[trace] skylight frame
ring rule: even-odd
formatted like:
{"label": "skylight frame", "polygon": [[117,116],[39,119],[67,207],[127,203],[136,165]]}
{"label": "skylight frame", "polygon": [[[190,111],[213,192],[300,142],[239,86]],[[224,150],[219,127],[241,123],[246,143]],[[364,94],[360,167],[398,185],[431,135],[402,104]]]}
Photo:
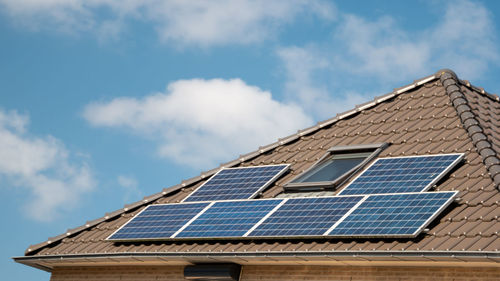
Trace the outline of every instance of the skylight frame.
{"label": "skylight frame", "polygon": [[[283,186],[286,191],[296,192],[301,191],[321,191],[334,189],[350,179],[356,172],[369,163],[379,155],[381,151],[385,149],[389,144],[384,142],[384,143],[338,146],[331,147],[323,156],[306,170],[293,178]],[[311,172],[319,166],[325,163],[325,161],[330,161],[329,158],[335,161],[335,155],[355,155],[362,153],[371,153],[360,163],[332,181],[304,182],[293,182],[296,180],[306,175]]]}

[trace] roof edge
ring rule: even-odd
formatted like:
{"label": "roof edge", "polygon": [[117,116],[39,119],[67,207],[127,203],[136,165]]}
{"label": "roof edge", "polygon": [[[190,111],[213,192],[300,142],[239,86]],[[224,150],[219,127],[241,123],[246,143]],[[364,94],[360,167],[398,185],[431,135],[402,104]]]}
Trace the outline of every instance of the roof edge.
{"label": "roof edge", "polygon": [[213,262],[213,259],[236,258],[242,258],[246,260],[253,258],[271,258],[274,260],[285,257],[288,261],[290,257],[301,259],[299,258],[349,258],[354,260],[373,261],[377,261],[381,258],[387,258],[404,261],[408,258],[417,259],[431,263],[438,262],[440,258],[450,259],[460,263],[474,261],[474,259],[484,259],[493,264],[498,265],[500,258],[500,252],[496,251],[359,251],[355,252],[349,251],[320,251],[316,252],[306,251],[285,251],[273,252],[264,251],[262,252],[234,252],[230,253],[202,252],[191,253],[167,252],[159,252],[107,253],[85,254],[60,255],[38,256],[24,256],[11,258],[16,262],[51,272],[51,268],[47,267],[43,262],[62,262],[69,261],[73,262],[81,260],[89,262],[95,263],[95,259],[111,259],[118,262],[121,259],[126,259],[133,258],[139,261],[142,257],[148,260],[152,258],[159,258],[163,260],[169,258],[185,259],[187,261],[191,261],[195,258],[206,258],[210,256]]}
{"label": "roof edge", "polygon": [[[496,188],[500,191],[500,160],[497,156],[483,129],[480,125],[465,96],[459,86],[461,83],[456,74],[452,71],[448,69],[443,69],[438,72],[441,81],[447,93],[454,108],[455,108],[464,128],[467,132],[473,143],[477,151],[480,155]],[[484,89],[482,94],[485,94]]]}
{"label": "roof edge", "polygon": [[110,257],[146,256],[199,256],[214,255],[237,256],[263,256],[267,255],[280,256],[294,255],[317,256],[322,256],[326,255],[333,256],[360,256],[364,255],[373,256],[389,256],[393,255],[406,256],[440,256],[444,257],[465,256],[487,256],[500,258],[500,251],[446,251],[442,250],[438,251],[412,250],[386,251],[382,250],[362,251],[352,251],[346,250],[340,251],[336,250],[334,251],[263,251],[251,252],[247,251],[221,252],[135,252],[113,253],[99,253],[77,254],[48,255],[40,256],[26,256],[12,257],[12,259],[16,261],[27,260],[34,260],[74,258]]}
{"label": "roof edge", "polygon": [[[236,159],[222,164],[218,167],[201,173],[200,175],[183,181],[179,184],[166,188],[159,192],[150,196],[145,197],[141,200],[134,203],[128,204],[123,208],[110,213],[106,213],[105,216],[91,221],[87,221],[84,225],[75,228],[69,229],[63,234],[48,238],[46,241],[36,244],[30,245],[25,251],[25,255],[33,253],[44,247],[70,236],[90,228],[100,223],[116,217],[130,210],[140,207],[167,195],[182,189],[198,182],[214,174],[220,169],[226,167],[232,167],[249,160],[276,148],[294,141],[303,136],[316,132],[324,127],[329,126],[339,121],[349,117],[362,111],[368,109],[408,91],[412,90],[426,83],[439,79],[439,71],[437,73],[420,79],[414,80],[414,82],[400,88],[395,89],[389,93],[375,98],[371,101],[361,104],[355,106],[355,108],[338,114],[335,117],[319,122],[315,125],[283,138],[278,139],[278,141],[261,147],[257,150],[240,156]],[[454,74],[452,70],[446,70],[448,71]]]}
{"label": "roof edge", "polygon": [[482,87],[478,87],[470,83],[470,81],[466,80],[459,79],[458,76],[453,70],[444,68],[438,71],[435,75],[439,78],[445,73],[448,73],[454,77],[457,82],[486,97],[493,101],[498,102],[500,102],[500,98],[497,94],[493,94],[488,92],[483,88]]}

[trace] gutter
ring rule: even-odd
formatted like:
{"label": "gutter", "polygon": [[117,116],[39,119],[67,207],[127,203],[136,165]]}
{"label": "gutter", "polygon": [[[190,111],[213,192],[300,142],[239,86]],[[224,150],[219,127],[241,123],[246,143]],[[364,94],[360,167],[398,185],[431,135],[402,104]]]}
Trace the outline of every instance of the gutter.
{"label": "gutter", "polygon": [[280,258],[286,257],[288,262],[291,258],[295,258],[300,261],[308,261],[308,258],[322,258],[326,260],[336,261],[335,258],[341,258],[340,261],[348,259],[352,261],[380,261],[381,258],[404,261],[409,262],[404,258],[414,258],[414,261],[437,262],[440,258],[450,259],[456,262],[469,262],[476,258],[487,260],[496,266],[500,266],[500,252],[496,251],[481,252],[473,251],[396,251],[387,252],[385,251],[360,251],[356,252],[342,251],[333,251],[304,252],[285,251],[281,252],[250,252],[220,253],[208,252],[186,253],[173,253],[169,252],[161,253],[113,253],[91,254],[58,255],[38,256],[29,256],[13,257],[13,261],[50,272],[53,270],[49,267],[42,264],[45,262],[92,262],[93,265],[99,265],[95,259],[112,259],[119,264],[119,259],[133,259],[139,261],[143,258],[150,260],[152,258],[174,258],[183,260],[190,264],[195,260],[201,260],[206,259],[212,261],[219,259],[232,259],[237,258],[246,259],[250,261],[254,258],[259,259],[265,258],[274,261],[279,261]]}

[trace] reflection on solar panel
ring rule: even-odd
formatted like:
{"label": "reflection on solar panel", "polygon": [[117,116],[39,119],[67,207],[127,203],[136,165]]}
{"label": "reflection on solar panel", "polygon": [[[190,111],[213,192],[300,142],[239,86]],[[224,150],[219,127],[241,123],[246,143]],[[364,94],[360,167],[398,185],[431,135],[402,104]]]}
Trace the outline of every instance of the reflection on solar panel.
{"label": "reflection on solar panel", "polygon": [[256,200],[234,201],[223,201],[217,202],[208,209],[201,215],[175,236],[175,238],[209,238],[232,237],[241,237],[272,210],[281,203],[284,199],[271,199],[269,200]]}
{"label": "reflection on solar panel", "polygon": [[286,236],[321,236],[364,197],[362,196],[348,196],[344,197],[327,197],[305,198],[297,198],[289,199],[256,228],[248,234],[248,236],[257,237]]}
{"label": "reflection on solar panel", "polygon": [[436,216],[447,206],[451,203],[453,198],[458,192],[430,192],[428,193],[416,193],[381,195],[371,195],[329,233],[326,234],[329,236],[362,236],[375,237],[379,236],[386,237],[390,236],[403,237],[414,237]]}
{"label": "reflection on solar panel", "polygon": [[382,158],[378,159],[352,182],[339,193],[339,195],[378,194],[390,193],[421,192],[426,190],[434,184],[451,169],[463,158],[463,154],[447,154],[445,155],[419,156],[388,158]]}
{"label": "reflection on solar panel", "polygon": [[210,204],[208,203],[191,203],[187,204],[174,204],[150,205],[132,219],[109,237],[108,238],[109,240],[152,239],[169,238],[184,225]]}
{"label": "reflection on solar panel", "polygon": [[288,169],[289,165],[270,165],[266,166],[262,166],[237,168],[226,168],[221,170],[186,198],[184,202],[206,201],[219,200],[249,199],[255,197],[258,193],[260,191],[269,185]]}

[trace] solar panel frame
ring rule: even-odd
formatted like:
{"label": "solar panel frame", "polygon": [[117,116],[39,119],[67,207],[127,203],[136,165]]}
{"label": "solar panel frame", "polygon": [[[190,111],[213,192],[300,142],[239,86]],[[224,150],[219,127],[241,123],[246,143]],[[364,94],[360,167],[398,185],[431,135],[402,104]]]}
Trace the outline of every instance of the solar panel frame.
{"label": "solar panel frame", "polygon": [[[329,231],[331,227],[341,220],[348,214],[354,210],[357,206],[366,196],[362,195],[332,196],[310,197],[286,198],[284,202],[264,219],[259,222],[249,231],[243,237],[264,239],[267,238],[280,239],[293,237],[294,238],[325,238],[324,234]],[[263,235],[254,235],[258,233],[268,233]],[[283,232],[289,232],[285,235]],[[296,220],[303,220],[301,222]],[[282,228],[275,228],[277,226]]]}
{"label": "solar panel frame", "polygon": [[[157,241],[161,240],[170,239],[174,235],[181,229],[185,228],[185,225],[189,223],[205,212],[213,203],[207,202],[187,202],[185,203],[161,204],[155,204],[147,206],[135,215],[128,221],[111,234],[105,240],[120,242],[121,241]],[[146,212],[150,211],[154,208],[160,208],[163,206],[167,206],[171,207],[178,206],[187,206],[200,205],[199,211],[191,217],[187,217],[185,222],[179,225],[179,228],[174,231],[168,231],[173,233],[167,236],[155,237],[138,237],[132,238],[130,237],[112,238],[117,234],[128,227],[131,223],[137,222],[136,219],[140,219],[142,215]]]}
{"label": "solar panel frame", "polygon": [[[425,193],[419,192],[404,193],[382,194],[366,195],[366,199],[354,209],[352,213],[346,216],[333,227],[329,232],[325,233],[325,237],[346,238],[413,238],[420,234],[423,230],[453,202],[459,191],[441,191],[439,192],[429,192]],[[356,212],[360,212],[364,209],[362,205],[371,203],[369,198],[371,197],[399,196],[406,195],[429,196],[438,194],[449,194],[449,198],[442,204],[438,208],[433,211],[431,215],[420,224],[420,226],[416,227],[414,232],[411,233],[399,234],[378,233],[354,234],[352,232],[343,234],[335,233],[335,232],[340,230],[342,222],[350,223],[348,222],[349,216],[359,216]],[[379,215],[374,212],[370,212],[371,215]],[[374,223],[374,221],[370,219],[369,223]],[[411,207],[414,208],[422,208],[420,207]]]}
{"label": "solar panel frame", "polygon": [[[464,159],[465,153],[450,153],[448,154],[438,154],[420,155],[404,156],[390,157],[378,158],[367,166],[362,172],[358,175],[347,185],[336,195],[361,195],[380,194],[403,193],[420,192],[424,192],[428,190],[433,186],[447,174],[460,162]],[[452,162],[423,187],[419,190],[408,190],[400,192],[393,191],[389,192],[373,192],[373,189],[366,193],[356,193],[352,191],[353,190],[348,188],[355,185],[357,180],[363,177],[366,173],[371,172],[370,169],[380,161],[388,159],[396,159],[413,158],[436,157],[440,156],[456,156],[456,159]]]}
{"label": "solar panel frame", "polygon": [[[246,167],[224,168],[221,169],[201,185],[192,192],[185,198],[181,202],[201,202],[208,201],[239,200],[252,199],[256,197],[260,192],[269,186],[285,173],[289,170],[290,164],[277,164],[275,165],[270,165],[252,166]],[[203,200],[193,201],[189,200],[198,195],[196,193],[202,192],[203,188],[209,185],[212,180],[216,180],[219,175],[225,171],[230,170],[241,170],[263,168],[267,167],[283,167],[276,174],[261,185],[252,193],[247,197],[243,198],[227,198],[229,199],[214,198],[218,195],[212,196],[212,198],[208,197]],[[238,193],[241,194],[241,192]]]}

